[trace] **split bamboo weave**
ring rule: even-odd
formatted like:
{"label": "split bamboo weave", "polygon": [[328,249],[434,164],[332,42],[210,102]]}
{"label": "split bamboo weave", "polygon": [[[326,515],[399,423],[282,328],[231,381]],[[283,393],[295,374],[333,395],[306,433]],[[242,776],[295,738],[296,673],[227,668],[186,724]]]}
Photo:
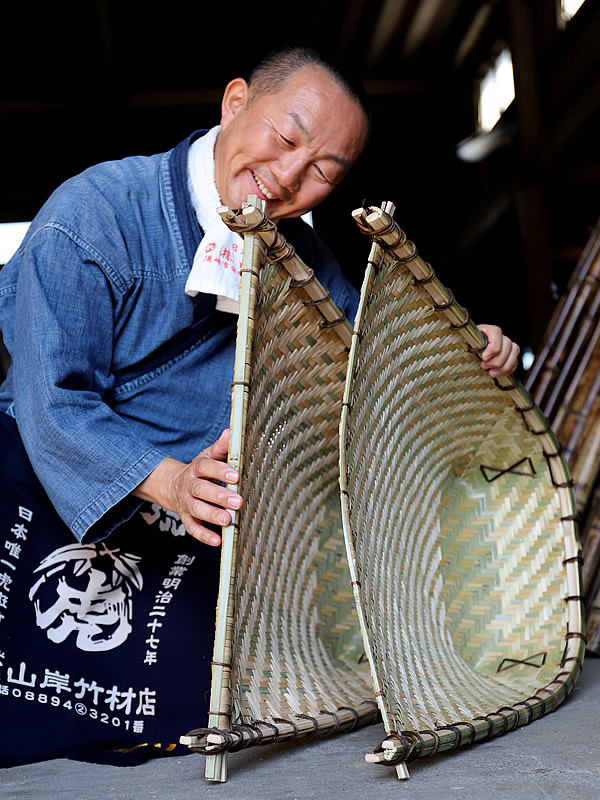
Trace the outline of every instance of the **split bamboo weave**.
{"label": "split bamboo weave", "polygon": [[351,328],[325,289],[268,220],[255,199],[243,208],[243,218],[226,208],[219,210],[226,223],[244,235],[240,312],[234,374],[229,462],[241,470],[239,489],[245,504],[224,532],[209,727],[190,732],[182,741],[207,756],[207,779],[226,780],[226,750],[347,730],[379,718],[350,585],[342,530],[338,478],[338,430]]}
{"label": "split bamboo weave", "polygon": [[511,377],[494,380],[479,365],[487,340],[393,221],[393,204],[358,210],[352,216],[373,242],[354,329],[340,431],[340,478],[344,529],[355,598],[377,697],[387,736],[366,760],[397,765],[399,777],[407,777],[405,762],[499,735],[532,721],[555,709],[575,687],[584,655],[580,560],[572,483],[556,437],[524,388]]}
{"label": "split bamboo weave", "polygon": [[581,522],[581,536],[583,547],[583,590],[588,613],[587,631],[589,651],[600,654],[600,219],[584,249],[565,292],[558,304],[545,334],[543,344],[527,378],[527,388],[548,417],[561,444],[575,483],[575,490]]}

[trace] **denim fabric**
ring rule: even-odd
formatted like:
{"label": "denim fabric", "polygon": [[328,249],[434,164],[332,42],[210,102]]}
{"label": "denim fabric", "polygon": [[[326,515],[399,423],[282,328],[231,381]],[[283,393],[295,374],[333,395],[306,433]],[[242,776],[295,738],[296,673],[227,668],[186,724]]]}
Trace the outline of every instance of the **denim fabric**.
{"label": "denim fabric", "polygon": [[[198,131],[171,151],[148,157],[138,156],[94,166],[58,188],[35,218],[19,251],[0,273],[0,326],[14,363],[0,391],[0,408],[15,418],[31,463],[56,510],[78,539],[93,542],[104,538],[141,505],[130,493],[167,455],[187,462],[216,439],[229,422],[230,391],[237,317],[216,311],[214,296],[187,297],[183,289],[201,235],[186,187],[189,143],[203,133]],[[352,320],[358,297],[321,241],[301,220],[283,221],[280,228]]]}

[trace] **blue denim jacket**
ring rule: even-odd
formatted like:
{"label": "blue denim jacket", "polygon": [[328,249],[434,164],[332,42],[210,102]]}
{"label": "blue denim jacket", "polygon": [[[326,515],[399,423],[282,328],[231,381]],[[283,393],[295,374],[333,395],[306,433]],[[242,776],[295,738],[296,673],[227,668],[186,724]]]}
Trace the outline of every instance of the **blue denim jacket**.
{"label": "blue denim jacket", "polygon": [[[78,539],[92,542],[105,537],[141,505],[130,493],[167,455],[188,462],[229,425],[231,385],[237,317],[216,311],[214,295],[186,296],[184,287],[201,234],[187,191],[187,157],[190,143],[204,132],[198,131],[171,151],[149,157],[133,157],[94,166],[59,187],[38,214],[17,254],[0,272],[0,324],[13,364],[0,391],[0,409],[15,417],[31,463],[55,508]],[[300,219],[281,222],[280,229],[330,290],[333,299],[353,318],[358,298],[322,241]]]}

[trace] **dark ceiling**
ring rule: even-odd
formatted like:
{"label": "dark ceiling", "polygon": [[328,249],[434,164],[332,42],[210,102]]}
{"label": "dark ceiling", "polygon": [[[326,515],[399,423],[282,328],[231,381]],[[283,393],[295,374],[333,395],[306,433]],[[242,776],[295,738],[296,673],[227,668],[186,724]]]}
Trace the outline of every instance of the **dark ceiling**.
{"label": "dark ceiling", "polygon": [[[221,90],[230,78],[244,74],[268,49],[297,40],[351,58],[363,78],[373,105],[374,130],[370,146],[347,180],[315,214],[315,224],[332,247],[352,280],[359,285],[369,246],[354,229],[349,212],[362,202],[395,201],[399,223],[478,321],[497,321],[522,343],[536,346],[553,307],[552,292],[561,291],[599,213],[600,163],[600,2],[588,0],[567,27],[558,25],[555,0],[305,0],[301,2],[147,3],[110,0],[25,5],[3,10],[3,80],[0,100],[2,143],[0,221],[30,219],[57,183],[97,161],[168,149],[194,129],[218,123]],[[474,88],[483,68],[503,41],[512,47],[517,97],[490,139],[499,143],[483,160],[469,164],[457,158],[456,145],[475,131]]]}

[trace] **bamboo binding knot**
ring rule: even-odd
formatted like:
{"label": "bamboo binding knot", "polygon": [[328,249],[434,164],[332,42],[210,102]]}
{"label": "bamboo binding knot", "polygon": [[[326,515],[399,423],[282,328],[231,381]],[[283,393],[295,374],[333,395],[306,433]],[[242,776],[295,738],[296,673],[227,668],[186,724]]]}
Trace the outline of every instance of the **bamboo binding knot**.
{"label": "bamboo binding knot", "polygon": [[[272,246],[268,249],[267,260],[272,264],[292,259],[295,255],[296,252],[294,247],[281,236],[279,234]],[[311,280],[312,276],[308,279]]]}
{"label": "bamboo binding knot", "polygon": [[[355,220],[361,233],[369,237],[371,241],[375,242],[381,246],[383,250],[391,250],[402,245],[406,242],[406,234],[398,225],[393,218],[384,212],[387,223],[381,230],[375,232],[367,225],[357,218]],[[383,237],[391,233],[396,233],[397,237],[395,241],[388,243],[382,241]],[[362,207],[365,212],[372,211],[376,211],[377,209],[365,206],[363,201]]]}
{"label": "bamboo binding knot", "polygon": [[[385,766],[394,766],[399,763],[409,761],[415,750],[418,744],[416,738],[406,736],[395,731],[390,731],[372,752],[375,754],[384,754],[384,760],[376,762]],[[398,742],[401,746],[395,745],[393,748],[385,747],[385,743],[391,741]]]}
{"label": "bamboo binding knot", "polygon": [[[193,749],[202,755],[211,755],[228,751],[234,745],[234,738],[229,731],[215,727],[197,729],[194,733],[197,737],[204,740],[204,744],[197,744]],[[207,740],[209,734],[218,734],[222,739],[221,744],[209,744]]]}
{"label": "bamboo binding knot", "polygon": [[227,220],[226,225],[233,231],[240,233],[244,233],[252,231],[263,232],[271,231],[277,233],[276,226],[266,215],[261,209],[256,206],[250,206],[247,202],[239,209],[233,211],[235,216],[244,215],[246,209],[251,207],[255,210],[259,218],[254,222],[240,222],[233,220]]}

